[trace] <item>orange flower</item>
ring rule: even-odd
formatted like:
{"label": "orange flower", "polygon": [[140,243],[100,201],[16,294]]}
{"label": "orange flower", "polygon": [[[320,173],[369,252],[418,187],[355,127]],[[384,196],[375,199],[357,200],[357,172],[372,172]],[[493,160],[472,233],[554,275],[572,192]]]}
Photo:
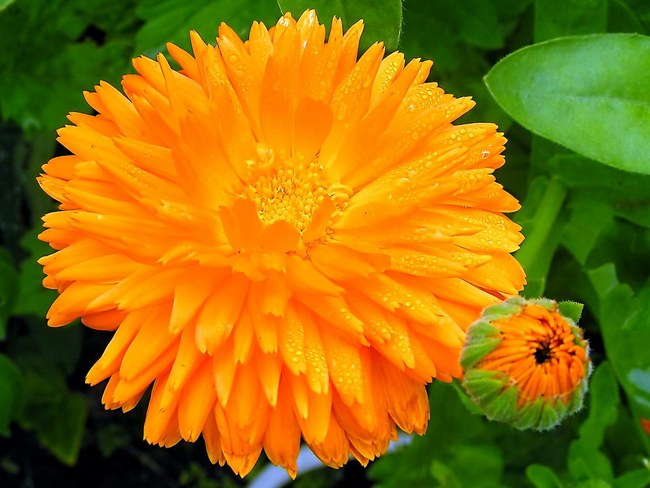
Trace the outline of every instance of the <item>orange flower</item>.
{"label": "orange flower", "polygon": [[494,305],[486,309],[480,320],[470,327],[461,360],[465,374],[463,383],[470,396],[482,407],[489,418],[510,423],[519,428],[534,428],[541,430],[552,428],[566,416],[581,408],[591,367],[587,343],[583,338],[581,329],[570,319],[562,315],[556,302],[546,299],[526,300],[520,297],[514,297],[501,304]]}
{"label": "orange flower", "polygon": [[407,432],[424,433],[429,415],[425,384],[435,378],[447,381],[460,376],[459,356],[466,329],[485,306],[521,289],[525,275],[510,254],[520,243],[519,227],[500,213],[517,210],[519,204],[495,182],[492,172],[503,164],[504,139],[493,124],[451,125],[474,105],[469,98],[456,99],[426,80],[432,62],[415,60],[406,65],[400,52],[384,57],[383,45],[375,44],[357,60],[361,22],[343,33],[340,20],[334,19],[328,40],[313,11],[308,11],[296,22],[288,13],[270,30],[255,22],[245,43],[227,25],[221,25],[216,48],[191,33],[193,55],[171,44],[167,48],[182,70],[174,71],[163,56],[133,60],[138,74],[123,77],[124,95],[104,82],[85,98],[99,115],[70,114],[73,125],[59,130],[59,141],[74,154],[49,161],[39,182],[44,190],[61,203],[60,211],[44,216],[46,230],[40,236],[58,251],[42,259],[46,286],[61,292],[48,313],[50,326],[65,325],[79,316],[89,328],[116,331],[105,352],[87,375],[90,385],[108,379],[103,400],[107,408],[131,409],[153,382],[144,431],[147,441],[166,446],[203,435],[210,458],[245,476],[264,448],[270,460],[295,474],[300,438],[329,466],[342,466],[351,454],[363,464],[384,452],[397,427]]}

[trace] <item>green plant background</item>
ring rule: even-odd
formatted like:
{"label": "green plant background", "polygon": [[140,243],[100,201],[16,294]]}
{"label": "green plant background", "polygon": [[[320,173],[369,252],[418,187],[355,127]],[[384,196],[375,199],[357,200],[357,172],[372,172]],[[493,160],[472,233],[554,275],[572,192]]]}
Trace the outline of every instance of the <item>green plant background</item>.
{"label": "green plant background", "polygon": [[[586,303],[582,321],[596,367],[585,408],[551,433],[524,432],[489,422],[469,408],[455,385],[436,383],[430,387],[432,413],[427,434],[373,463],[367,471],[352,463],[341,471],[325,469],[299,476],[294,486],[341,486],[352,481],[359,486],[401,487],[594,487],[638,488],[650,486],[650,437],[641,427],[640,418],[650,418],[650,37],[650,2],[641,0],[293,0],[0,0],[0,419],[0,486],[9,486],[170,486],[223,487],[246,485],[224,468],[210,466],[200,442],[163,449],[142,442],[143,404],[127,415],[102,409],[100,388],[85,387],[83,378],[109,337],[76,324],[55,331],[47,328],[43,317],[54,296],[41,287],[42,272],[34,260],[50,251],[36,239],[42,214],[55,208],[33,180],[44,162],[63,151],[55,142],[55,129],[64,124],[67,112],[88,110],[81,93],[104,79],[116,85],[134,55],[154,56],[169,41],[188,47],[188,30],[195,29],[206,39],[213,39],[222,20],[244,37],[253,19],[272,25],[282,12],[315,7],[324,21],[340,15],[346,27],[361,17],[365,19],[364,47],[381,38],[389,51],[400,49],[409,57],[434,59],[432,79],[457,96],[472,95],[478,104],[464,121],[496,121],[508,137],[507,164],[498,174],[499,181],[523,203],[513,218],[522,225],[527,238],[517,256],[529,274],[525,294]],[[253,479],[266,462],[263,458],[248,479]]]}

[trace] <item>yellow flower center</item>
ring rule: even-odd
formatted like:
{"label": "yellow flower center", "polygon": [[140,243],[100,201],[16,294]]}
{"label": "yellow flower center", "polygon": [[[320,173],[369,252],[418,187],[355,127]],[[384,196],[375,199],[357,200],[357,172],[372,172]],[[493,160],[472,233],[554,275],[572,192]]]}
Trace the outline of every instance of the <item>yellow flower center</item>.
{"label": "yellow flower center", "polygon": [[253,164],[253,177],[244,191],[244,196],[255,203],[259,217],[263,224],[268,225],[278,220],[284,220],[294,225],[301,233],[309,227],[316,210],[328,196],[336,210],[331,216],[339,215],[352,194],[352,189],[340,184],[329,185],[326,179],[322,166],[317,157],[308,162],[289,159],[283,164],[277,162],[273,150],[260,144],[257,149],[259,160]]}
{"label": "yellow flower center", "polygon": [[316,158],[307,164],[301,163],[288,165],[259,175],[246,189],[246,196],[255,202],[260,220],[267,225],[278,220],[284,220],[293,224],[301,232],[307,228],[310,222],[314,211],[323,200],[327,193],[326,184],[321,166]]}

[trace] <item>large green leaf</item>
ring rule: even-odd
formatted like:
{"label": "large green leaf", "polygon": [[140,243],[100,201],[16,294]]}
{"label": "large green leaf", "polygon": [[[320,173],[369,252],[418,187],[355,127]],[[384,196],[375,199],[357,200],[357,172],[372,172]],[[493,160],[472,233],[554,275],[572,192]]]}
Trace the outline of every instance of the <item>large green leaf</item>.
{"label": "large green leaf", "polygon": [[507,113],[529,130],[590,158],[627,171],[650,174],[650,92],[647,88],[650,78],[650,37],[633,34],[601,34],[596,35],[560,38],[526,47],[508,56],[495,65],[485,78],[488,87],[494,97]]}
{"label": "large green leaf", "polygon": [[349,27],[357,21],[363,18],[365,27],[361,45],[362,49],[377,41],[383,41],[388,52],[397,49],[401,31],[402,19],[402,0],[277,0],[283,12],[291,12],[296,18],[304,11],[311,8],[315,9],[321,20],[329,24],[333,16],[341,17],[345,28]]}

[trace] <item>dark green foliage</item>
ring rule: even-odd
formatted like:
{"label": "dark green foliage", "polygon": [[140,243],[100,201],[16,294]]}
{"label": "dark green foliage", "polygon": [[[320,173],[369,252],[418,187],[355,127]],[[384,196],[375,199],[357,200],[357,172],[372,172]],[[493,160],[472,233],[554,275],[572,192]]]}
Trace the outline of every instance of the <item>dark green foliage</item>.
{"label": "dark green foliage", "polygon": [[[457,96],[472,95],[478,104],[463,121],[496,121],[507,135],[507,165],[496,174],[500,182],[523,203],[515,217],[527,238],[517,255],[529,274],[525,294],[585,303],[580,324],[585,330],[596,366],[585,408],[552,432],[523,432],[482,418],[457,386],[437,382],[430,386],[431,418],[428,433],[371,465],[365,476],[381,487],[594,487],[641,488],[650,485],[650,472],[644,463],[650,452],[650,436],[641,428],[640,419],[650,419],[650,83],[650,3],[646,0],[347,0],[306,2],[301,0],[0,0],[0,486],[147,486],[228,487],[242,485],[227,469],[215,468],[208,463],[201,443],[179,445],[167,451],[141,442],[144,404],[127,415],[104,411],[100,404],[101,388],[87,388],[83,377],[108,341],[109,335],[85,330],[77,324],[51,331],[43,318],[55,295],[41,287],[42,272],[35,260],[50,250],[37,240],[41,216],[55,207],[34,184],[42,163],[64,151],[55,144],[55,132],[70,111],[90,111],[81,94],[103,79],[117,85],[135,55],[155,56],[169,40],[188,48],[190,28],[212,43],[223,20],[245,38],[253,19],[272,25],[283,10],[298,16],[305,7],[315,7],[326,24],[339,14],[347,27],[361,17],[367,24],[362,46],[384,39],[388,51],[400,49],[410,58],[434,59],[432,79]],[[326,471],[299,476],[295,486],[343,486],[351,471]]]}

